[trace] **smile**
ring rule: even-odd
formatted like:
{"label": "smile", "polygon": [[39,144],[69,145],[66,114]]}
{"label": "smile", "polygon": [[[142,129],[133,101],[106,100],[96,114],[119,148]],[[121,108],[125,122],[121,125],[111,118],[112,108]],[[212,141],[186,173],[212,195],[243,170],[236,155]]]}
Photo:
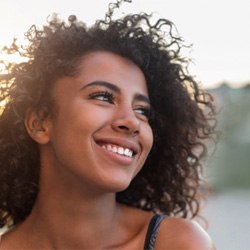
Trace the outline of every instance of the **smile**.
{"label": "smile", "polygon": [[113,153],[114,153],[128,157],[132,158],[133,156],[133,151],[131,149],[127,148],[122,148],[124,147],[108,144],[103,144],[102,147],[104,149]]}

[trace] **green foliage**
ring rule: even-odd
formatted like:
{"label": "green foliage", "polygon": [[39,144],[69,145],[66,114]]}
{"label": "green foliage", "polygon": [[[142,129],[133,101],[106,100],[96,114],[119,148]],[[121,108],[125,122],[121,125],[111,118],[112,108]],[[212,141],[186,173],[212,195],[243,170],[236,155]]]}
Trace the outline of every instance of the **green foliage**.
{"label": "green foliage", "polygon": [[222,190],[234,188],[250,188],[250,85],[246,85],[245,87],[236,89],[231,88],[226,84],[222,84],[219,88],[215,89],[209,90],[215,97],[219,112],[218,119],[218,127],[221,132],[221,136],[217,148],[216,153],[209,160],[209,175],[211,183],[215,190]]}

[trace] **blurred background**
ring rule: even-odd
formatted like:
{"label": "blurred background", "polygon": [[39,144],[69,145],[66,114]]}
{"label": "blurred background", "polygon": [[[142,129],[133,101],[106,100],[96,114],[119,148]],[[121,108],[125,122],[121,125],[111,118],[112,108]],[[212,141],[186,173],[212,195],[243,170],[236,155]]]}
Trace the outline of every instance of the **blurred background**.
{"label": "blurred background", "polygon": [[[203,213],[209,222],[208,231],[213,239],[218,250],[245,250],[250,249],[250,238],[248,232],[250,225],[250,217],[248,213],[250,209],[250,28],[250,0],[244,0],[173,0],[133,0],[133,3],[124,3],[119,14],[135,12],[142,12],[153,13],[156,18],[163,17],[169,19],[176,24],[179,34],[184,38],[186,45],[193,44],[192,49],[184,53],[194,61],[188,70],[199,79],[203,87],[209,91],[214,96],[218,110],[218,127],[221,131],[221,136],[216,151],[208,161],[205,177],[211,185],[212,192]],[[0,47],[10,44],[14,36],[22,43],[23,35],[33,23],[40,26],[46,22],[47,17],[53,13],[58,13],[61,18],[66,18],[73,13],[88,24],[92,24],[97,19],[103,18],[108,7],[109,0],[93,0],[89,1],[75,0],[45,0],[41,1],[27,0],[0,0]],[[8,60],[19,61],[18,56],[8,57]],[[0,54],[0,60],[6,59],[6,55]]]}

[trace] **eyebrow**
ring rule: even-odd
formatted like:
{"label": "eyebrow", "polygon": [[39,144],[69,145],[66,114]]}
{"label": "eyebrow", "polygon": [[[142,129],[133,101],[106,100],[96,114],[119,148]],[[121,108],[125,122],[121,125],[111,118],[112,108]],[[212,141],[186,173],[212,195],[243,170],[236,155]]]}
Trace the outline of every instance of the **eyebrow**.
{"label": "eyebrow", "polygon": [[[95,81],[94,81],[87,84],[80,89],[83,90],[90,87],[97,86],[103,86],[111,90],[112,91],[113,91],[120,94],[121,92],[120,88],[113,84],[109,82],[99,80]],[[135,98],[136,100],[145,102],[150,105],[150,101],[148,97],[142,94],[136,94]]]}
{"label": "eyebrow", "polygon": [[83,90],[90,87],[95,86],[103,86],[115,92],[119,93],[121,92],[119,88],[115,85],[111,83],[105,81],[101,81],[97,80],[98,81],[91,82],[82,87],[81,90]]}

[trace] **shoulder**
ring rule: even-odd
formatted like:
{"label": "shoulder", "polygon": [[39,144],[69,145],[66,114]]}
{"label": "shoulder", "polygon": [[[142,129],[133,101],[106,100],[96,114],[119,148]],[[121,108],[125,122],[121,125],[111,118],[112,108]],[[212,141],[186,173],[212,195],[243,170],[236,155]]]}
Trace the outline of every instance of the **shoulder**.
{"label": "shoulder", "polygon": [[207,233],[197,222],[186,219],[176,218],[168,218],[163,220],[160,226],[156,240],[155,245],[155,249],[167,249],[168,247],[172,249],[194,250],[199,249],[207,250],[216,250],[210,237]]}

